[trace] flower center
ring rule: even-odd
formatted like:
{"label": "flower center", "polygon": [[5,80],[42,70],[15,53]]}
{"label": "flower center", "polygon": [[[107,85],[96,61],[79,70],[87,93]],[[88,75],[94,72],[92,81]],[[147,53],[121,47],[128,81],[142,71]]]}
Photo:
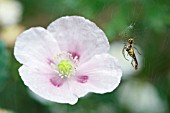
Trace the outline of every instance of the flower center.
{"label": "flower center", "polygon": [[66,75],[70,75],[72,73],[73,69],[71,62],[68,60],[61,60],[59,64],[58,63],[58,68],[60,73]]}
{"label": "flower center", "polygon": [[74,58],[71,56],[73,55],[67,52],[62,52],[64,53],[57,54],[53,59],[50,64],[53,70],[54,71],[58,74],[57,75],[61,77],[62,78],[68,78],[73,75],[74,75],[77,70],[76,70],[78,66],[78,58],[76,55]]}

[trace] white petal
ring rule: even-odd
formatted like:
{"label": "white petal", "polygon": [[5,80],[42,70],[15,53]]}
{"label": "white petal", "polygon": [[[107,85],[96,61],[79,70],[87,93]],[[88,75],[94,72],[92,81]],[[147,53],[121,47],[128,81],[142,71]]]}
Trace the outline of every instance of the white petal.
{"label": "white petal", "polygon": [[19,73],[22,79],[23,80],[25,85],[29,87],[32,91],[43,98],[54,102],[63,103],[75,104],[77,102],[78,98],[70,92],[70,90],[67,81],[66,81],[61,85],[63,86],[58,87],[54,86],[50,81],[51,75],[44,74],[33,69],[29,67],[23,66],[19,69]]}
{"label": "white petal", "polygon": [[39,67],[45,64],[47,66],[49,65],[47,65],[54,56],[55,55],[59,52],[60,52],[57,41],[53,38],[53,37],[48,31],[43,28],[39,27],[35,27],[37,28],[32,28],[24,32],[17,38],[14,49],[14,54],[16,58],[19,62],[28,66]]}
{"label": "white petal", "polygon": [[[96,55],[90,60],[86,63],[82,64],[79,68],[75,78],[73,79],[70,81],[71,87],[72,92],[79,97],[81,97],[88,93],[89,92],[102,93],[100,94],[113,91],[119,84],[121,79],[122,73],[118,62],[115,58],[108,54],[102,54],[100,55]],[[88,76],[88,79],[82,82],[81,82],[74,80],[75,79],[77,79],[78,76]]]}
{"label": "white petal", "polygon": [[103,31],[92,22],[82,17],[76,16],[67,16],[58,19],[50,24],[47,29],[51,32],[58,42],[61,50],[70,52],[74,54],[75,53],[80,57],[80,61],[81,63],[86,61],[92,57],[92,56],[100,53],[104,53],[108,51],[109,49],[109,44],[106,36]]}

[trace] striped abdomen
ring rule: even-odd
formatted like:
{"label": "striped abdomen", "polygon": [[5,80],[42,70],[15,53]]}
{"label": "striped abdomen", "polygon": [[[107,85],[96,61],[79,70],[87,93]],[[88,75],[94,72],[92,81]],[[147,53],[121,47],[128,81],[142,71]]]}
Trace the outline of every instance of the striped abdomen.
{"label": "striped abdomen", "polygon": [[133,59],[135,63],[135,70],[139,69],[138,68],[138,62],[135,54],[133,49],[130,47],[125,50],[128,52],[128,53]]}

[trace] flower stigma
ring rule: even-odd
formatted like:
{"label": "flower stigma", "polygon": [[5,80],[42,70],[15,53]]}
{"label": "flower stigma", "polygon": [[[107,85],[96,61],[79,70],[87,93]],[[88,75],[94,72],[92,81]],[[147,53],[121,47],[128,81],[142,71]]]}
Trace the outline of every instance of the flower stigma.
{"label": "flower stigma", "polygon": [[78,64],[78,58],[76,55],[74,58],[71,56],[73,55],[67,52],[63,52],[63,53],[58,54],[55,56],[50,64],[53,70],[54,71],[58,74],[57,75],[61,77],[62,78],[68,78],[73,75],[74,75],[77,70]]}
{"label": "flower stigma", "polygon": [[71,73],[73,69],[73,68],[70,61],[68,60],[61,60],[59,64],[58,63],[58,67],[60,72],[61,73],[65,75],[68,74],[72,74]]}

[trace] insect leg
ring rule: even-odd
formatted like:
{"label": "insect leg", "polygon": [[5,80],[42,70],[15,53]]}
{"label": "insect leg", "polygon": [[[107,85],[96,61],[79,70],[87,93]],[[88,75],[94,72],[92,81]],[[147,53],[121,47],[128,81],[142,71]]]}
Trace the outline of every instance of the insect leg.
{"label": "insect leg", "polygon": [[126,47],[124,47],[122,51],[122,53],[124,57],[127,61],[129,61],[125,56],[125,52],[124,54]]}
{"label": "insect leg", "polygon": [[131,63],[133,67],[134,67],[133,63],[134,59],[132,59]]}
{"label": "insect leg", "polygon": [[132,47],[138,52],[141,56],[141,54],[136,47]]}

